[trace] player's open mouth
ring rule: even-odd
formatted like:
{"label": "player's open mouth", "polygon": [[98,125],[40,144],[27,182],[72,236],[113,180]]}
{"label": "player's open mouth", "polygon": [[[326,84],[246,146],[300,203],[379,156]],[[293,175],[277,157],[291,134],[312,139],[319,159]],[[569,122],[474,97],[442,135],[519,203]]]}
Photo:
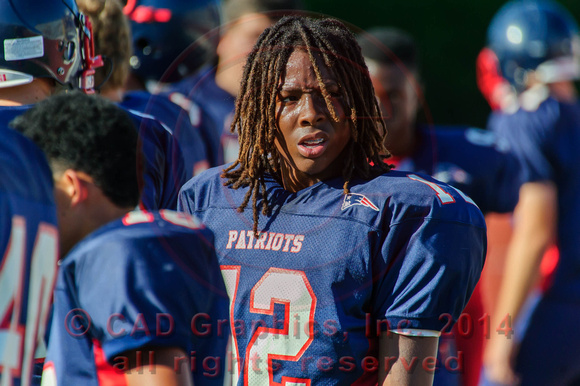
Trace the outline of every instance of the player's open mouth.
{"label": "player's open mouth", "polygon": [[307,136],[301,139],[298,145],[298,149],[301,155],[308,158],[315,158],[320,156],[325,150],[327,146],[327,140],[324,136],[318,135],[313,136]]}

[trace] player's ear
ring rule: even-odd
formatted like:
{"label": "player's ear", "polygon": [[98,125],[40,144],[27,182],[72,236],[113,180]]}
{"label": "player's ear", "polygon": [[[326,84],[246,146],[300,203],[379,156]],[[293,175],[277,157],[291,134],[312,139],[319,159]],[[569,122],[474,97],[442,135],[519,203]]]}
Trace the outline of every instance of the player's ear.
{"label": "player's ear", "polygon": [[87,199],[88,193],[88,183],[93,181],[88,181],[85,174],[72,169],[68,169],[62,174],[61,181],[64,192],[69,196],[71,208],[83,202]]}

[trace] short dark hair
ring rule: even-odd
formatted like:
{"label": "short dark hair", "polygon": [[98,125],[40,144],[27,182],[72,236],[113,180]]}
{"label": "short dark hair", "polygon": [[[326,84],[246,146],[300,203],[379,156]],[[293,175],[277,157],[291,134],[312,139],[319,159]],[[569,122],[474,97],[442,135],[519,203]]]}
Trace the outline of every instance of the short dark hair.
{"label": "short dark hair", "polygon": [[341,92],[348,104],[346,108],[351,125],[351,140],[345,153],[343,178],[345,195],[349,191],[348,184],[353,176],[369,179],[374,175],[391,170],[384,160],[388,153],[383,144],[386,133],[384,124],[365,62],[354,36],[343,23],[335,19],[317,19],[294,16],[286,16],[262,33],[247,60],[232,125],[239,132],[240,148],[237,161],[225,169],[221,176],[227,179],[225,184],[235,189],[244,186],[250,187],[238,210],[243,211],[252,198],[254,219],[254,231],[256,231],[260,205],[264,214],[270,212],[264,176],[265,172],[279,178],[281,172],[279,154],[273,141],[277,127],[275,102],[280,87],[279,82],[284,72],[290,55],[296,50],[303,50],[307,53],[314,68],[326,103],[333,120],[338,121],[328,92],[321,78],[314,55],[321,55],[324,63],[336,76],[341,86]]}
{"label": "short dark hair", "polygon": [[404,31],[393,27],[373,27],[357,36],[357,41],[361,47],[362,53],[365,58],[378,62],[379,64],[394,65],[398,65],[403,64],[407,69],[415,72],[419,72],[419,55],[416,43],[413,37]]}
{"label": "short dark hair", "polygon": [[137,130],[126,112],[113,103],[95,95],[87,95],[76,91],[52,96],[36,104],[22,115],[14,119],[9,125],[31,139],[46,155],[54,172],[61,172],[69,168],[86,173],[92,177],[95,183],[114,204],[122,208],[138,205],[139,191],[137,175],[137,153],[138,137]]}

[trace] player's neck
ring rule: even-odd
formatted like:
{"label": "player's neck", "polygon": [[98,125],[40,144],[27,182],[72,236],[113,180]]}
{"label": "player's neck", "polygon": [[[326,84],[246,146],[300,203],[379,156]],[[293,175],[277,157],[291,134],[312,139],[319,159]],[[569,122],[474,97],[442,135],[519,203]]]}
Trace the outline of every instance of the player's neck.
{"label": "player's neck", "polygon": [[550,95],[551,95],[557,100],[561,102],[570,103],[574,103],[577,98],[577,92],[574,83],[570,81],[566,81],[564,82],[558,82],[549,84]]}
{"label": "player's neck", "polygon": [[36,78],[31,83],[14,87],[0,88],[0,106],[16,106],[33,104],[41,101],[53,94],[54,88],[53,81],[44,79]]}
{"label": "player's neck", "polygon": [[121,88],[108,88],[101,90],[100,94],[101,96],[110,100],[117,103],[122,101],[124,96],[124,90]]}
{"label": "player's neck", "polygon": [[127,92],[134,91],[147,90],[143,81],[133,74],[131,72],[128,77],[125,83],[124,87],[124,91]]}
{"label": "player's neck", "polygon": [[215,81],[218,86],[222,89],[227,92],[234,97],[236,97],[239,91],[239,86],[241,77],[241,73],[242,69],[237,65],[230,66],[224,66],[220,64],[216,70]]}

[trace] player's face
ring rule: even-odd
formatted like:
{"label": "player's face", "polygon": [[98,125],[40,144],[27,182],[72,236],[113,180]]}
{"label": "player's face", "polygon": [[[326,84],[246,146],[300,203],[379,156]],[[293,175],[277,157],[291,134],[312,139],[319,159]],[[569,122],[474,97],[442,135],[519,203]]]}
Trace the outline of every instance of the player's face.
{"label": "player's face", "polygon": [[243,69],[247,56],[251,51],[261,33],[273,24],[272,20],[263,14],[257,13],[245,14],[229,26],[221,38],[217,48],[217,53],[219,57],[219,71],[228,73],[221,75],[220,80],[226,78],[232,82],[232,85],[220,85],[228,88],[231,93],[235,83],[236,95],[239,90],[239,84],[243,74]]}
{"label": "player's face", "polygon": [[415,123],[418,106],[418,101],[416,85],[416,77],[403,71],[394,65],[381,65],[373,62],[368,65],[371,78],[385,121],[388,132],[385,143],[385,145],[389,151],[396,155],[408,155],[404,153],[414,141]]}
{"label": "player's face", "polygon": [[350,122],[346,119],[344,104],[340,91],[340,82],[323,64],[321,59],[317,61],[323,82],[331,98],[338,122],[333,120],[323,96],[321,87],[316,77],[314,70],[306,51],[296,50],[291,55],[286,66],[285,74],[281,80],[276,106],[278,128],[275,143],[281,158],[285,188],[294,191],[310,186],[320,181],[340,175],[342,171],[342,159],[341,154],[351,138]]}

